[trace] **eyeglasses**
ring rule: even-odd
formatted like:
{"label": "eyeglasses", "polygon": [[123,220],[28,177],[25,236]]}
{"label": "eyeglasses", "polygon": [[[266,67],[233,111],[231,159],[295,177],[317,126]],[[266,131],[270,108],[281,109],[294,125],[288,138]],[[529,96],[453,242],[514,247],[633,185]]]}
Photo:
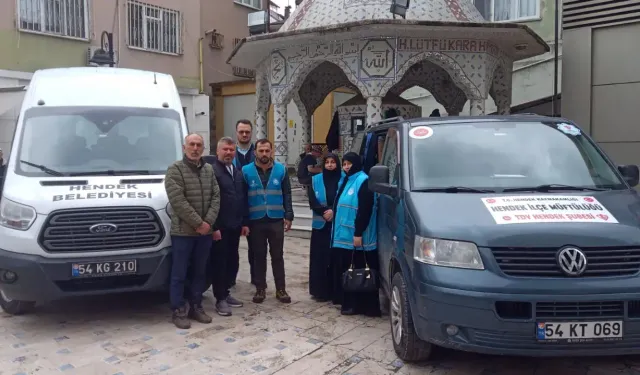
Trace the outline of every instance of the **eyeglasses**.
{"label": "eyeglasses", "polygon": [[249,134],[252,132],[250,131],[238,131],[239,134]]}

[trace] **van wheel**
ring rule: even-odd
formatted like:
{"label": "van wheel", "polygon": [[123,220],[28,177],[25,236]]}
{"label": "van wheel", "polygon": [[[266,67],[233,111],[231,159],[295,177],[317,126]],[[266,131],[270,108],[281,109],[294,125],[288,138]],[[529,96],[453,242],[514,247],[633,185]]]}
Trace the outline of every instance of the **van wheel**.
{"label": "van wheel", "polygon": [[402,274],[398,272],[393,276],[391,288],[390,305],[390,319],[394,350],[401,360],[409,362],[428,360],[431,354],[432,348],[431,344],[420,339],[415,332],[410,306],[408,298],[407,287]]}
{"label": "van wheel", "polygon": [[21,301],[9,299],[4,292],[0,289],[0,306],[5,313],[12,315],[21,315],[32,311],[35,306],[35,302],[27,301]]}

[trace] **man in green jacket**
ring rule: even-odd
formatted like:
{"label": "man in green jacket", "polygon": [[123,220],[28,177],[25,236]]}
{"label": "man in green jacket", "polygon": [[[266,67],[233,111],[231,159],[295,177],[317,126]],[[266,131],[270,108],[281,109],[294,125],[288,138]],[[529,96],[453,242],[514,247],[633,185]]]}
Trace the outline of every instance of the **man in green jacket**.
{"label": "man in green jacket", "polygon": [[[166,170],[165,187],[171,209],[172,265],[170,287],[170,300],[173,313],[173,322],[179,329],[188,329],[191,325],[189,318],[206,324],[213,320],[202,309],[202,295],[205,291],[207,263],[213,238],[212,225],[216,222],[220,205],[220,192],[212,167],[201,158],[204,148],[204,140],[199,134],[189,134],[185,139],[183,147],[184,154],[183,159],[175,162]],[[187,271],[191,267],[189,295],[187,304],[184,294]]]}

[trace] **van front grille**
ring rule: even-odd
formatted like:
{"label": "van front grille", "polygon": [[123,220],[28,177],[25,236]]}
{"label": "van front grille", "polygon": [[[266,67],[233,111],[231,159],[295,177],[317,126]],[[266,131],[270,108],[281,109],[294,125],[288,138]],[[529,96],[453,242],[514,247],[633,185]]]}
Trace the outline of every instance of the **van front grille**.
{"label": "van front grille", "polygon": [[[528,277],[566,277],[557,263],[556,256],[559,248],[491,248],[493,255],[502,272],[509,276]],[[587,259],[587,269],[580,277],[604,277],[634,275],[640,270],[640,248],[581,248]]]}
{"label": "van front grille", "polygon": [[624,318],[624,302],[620,301],[597,301],[595,302],[540,302],[536,303],[535,313],[537,319],[553,319],[576,318]]}
{"label": "van front grille", "polygon": [[[102,207],[98,208],[68,209],[52,212],[48,217],[39,236],[39,243],[46,252],[77,252],[110,251],[155,247],[163,240],[165,234],[163,226],[155,211],[148,207]],[[90,228],[99,224],[105,224],[110,227],[111,231],[94,233]]]}

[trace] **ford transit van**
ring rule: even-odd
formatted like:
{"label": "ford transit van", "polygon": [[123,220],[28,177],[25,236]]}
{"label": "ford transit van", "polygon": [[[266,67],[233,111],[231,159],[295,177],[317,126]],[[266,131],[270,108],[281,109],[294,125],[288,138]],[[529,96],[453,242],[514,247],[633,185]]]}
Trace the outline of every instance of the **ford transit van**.
{"label": "ford transit van", "polygon": [[576,356],[636,354],[640,351],[640,197],[632,187],[638,185],[639,171],[636,165],[616,165],[577,124],[562,118],[515,116],[391,119],[371,127],[360,149],[366,161],[382,137],[385,146],[370,171],[369,187],[379,196],[378,232],[382,285],[389,299],[390,322],[394,348],[400,358],[407,361],[429,359],[434,345],[473,352],[525,356]]}
{"label": "ford transit van", "polygon": [[0,200],[0,306],[7,313],[20,314],[29,310],[36,302],[53,300],[65,297],[163,289],[166,285],[170,268],[170,221],[163,181],[167,167],[182,156],[182,140],[188,132],[178,92],[172,76],[154,72],[114,68],[63,68],[35,71],[25,96],[15,131]]}

